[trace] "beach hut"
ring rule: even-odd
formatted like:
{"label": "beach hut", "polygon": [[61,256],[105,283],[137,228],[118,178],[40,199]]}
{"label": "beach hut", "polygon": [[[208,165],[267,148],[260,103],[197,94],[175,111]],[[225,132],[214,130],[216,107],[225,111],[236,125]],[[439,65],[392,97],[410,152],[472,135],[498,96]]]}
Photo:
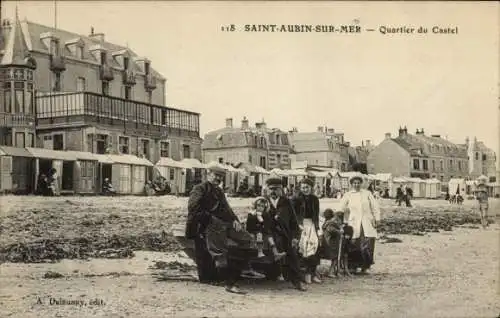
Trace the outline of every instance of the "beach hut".
{"label": "beach hut", "polygon": [[146,181],[150,174],[149,169],[153,167],[153,164],[145,158],[140,158],[133,155],[123,154],[119,155],[111,154],[93,154],[98,157],[99,165],[99,171],[98,178],[100,193],[102,190],[102,185],[105,178],[109,179],[118,194],[143,194]]}
{"label": "beach hut", "polygon": [[75,182],[74,175],[74,166],[77,160],[76,154],[66,151],[59,151],[42,148],[25,148],[35,159],[35,175],[37,181],[40,174],[48,175],[51,168],[56,169],[58,177],[57,181],[60,194],[75,194],[74,183]]}
{"label": "beach hut", "polygon": [[168,182],[171,188],[171,193],[177,195],[185,192],[186,186],[186,182],[185,165],[179,161],[174,160],[166,157],[162,157],[156,164],[154,169],[155,173],[160,175],[165,178]]}
{"label": "beach hut", "polygon": [[32,154],[24,148],[0,146],[0,192],[22,194],[32,193],[35,189],[36,179],[34,176],[34,168],[35,160]]}
{"label": "beach hut", "polygon": [[75,156],[77,160],[73,166],[73,188],[75,193],[82,194],[94,194],[99,191],[99,187],[97,183],[98,179],[98,165],[99,161],[98,157],[93,154],[89,152],[67,151],[69,153]]}
{"label": "beach hut", "polygon": [[363,179],[363,183],[362,187],[366,189],[369,185],[367,176],[357,171],[350,171],[346,172],[340,172],[341,182],[341,189],[347,192],[350,188],[350,179],[355,176],[359,176]]}
{"label": "beach hut", "polygon": [[441,185],[440,181],[434,178],[435,179],[429,179],[425,180],[426,184],[426,186],[425,197],[431,199],[435,199],[439,197],[440,196],[441,188],[440,190]]}
{"label": "beach hut", "polygon": [[186,183],[186,188],[185,192],[190,192],[193,187],[201,182],[206,179],[206,172],[205,165],[198,160],[194,158],[185,158],[180,161],[184,168]]}

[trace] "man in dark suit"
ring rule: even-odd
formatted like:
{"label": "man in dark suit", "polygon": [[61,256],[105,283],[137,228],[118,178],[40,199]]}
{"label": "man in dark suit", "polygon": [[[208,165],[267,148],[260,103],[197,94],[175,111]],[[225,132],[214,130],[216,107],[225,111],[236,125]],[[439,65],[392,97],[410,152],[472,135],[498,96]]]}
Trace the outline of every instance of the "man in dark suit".
{"label": "man in dark suit", "polygon": [[[245,293],[236,286],[236,282],[240,276],[242,270],[248,266],[245,259],[231,257],[225,245],[227,238],[225,235],[230,231],[234,233],[241,232],[242,228],[240,221],[231,208],[228,203],[225,195],[220,186],[225,174],[225,170],[216,164],[208,168],[207,181],[195,186],[191,192],[188,203],[188,216],[186,226],[186,239],[194,239],[195,251],[195,261],[197,265],[198,274],[200,282],[212,284],[219,280],[217,268],[224,268],[226,291],[233,293],[241,294]],[[219,262],[219,255],[224,255],[224,262]]]}
{"label": "man in dark suit", "polygon": [[299,259],[296,248],[298,244],[298,239],[300,236],[300,232],[296,216],[290,200],[284,196],[282,184],[280,178],[269,178],[266,183],[268,190],[268,194],[267,198],[270,208],[269,213],[273,220],[272,227],[275,240],[278,250],[286,252],[286,260],[287,264],[286,269],[288,272],[288,280],[293,284],[295,288],[301,291],[306,291],[303,281],[303,275],[300,269]]}

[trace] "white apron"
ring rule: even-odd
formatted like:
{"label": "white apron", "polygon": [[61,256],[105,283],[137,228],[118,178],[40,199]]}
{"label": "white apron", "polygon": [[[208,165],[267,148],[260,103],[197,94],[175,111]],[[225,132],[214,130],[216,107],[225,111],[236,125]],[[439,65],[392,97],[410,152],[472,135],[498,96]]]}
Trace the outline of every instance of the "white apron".
{"label": "white apron", "polygon": [[319,246],[319,239],[312,219],[303,219],[303,230],[299,242],[299,253],[305,258],[315,255]]}

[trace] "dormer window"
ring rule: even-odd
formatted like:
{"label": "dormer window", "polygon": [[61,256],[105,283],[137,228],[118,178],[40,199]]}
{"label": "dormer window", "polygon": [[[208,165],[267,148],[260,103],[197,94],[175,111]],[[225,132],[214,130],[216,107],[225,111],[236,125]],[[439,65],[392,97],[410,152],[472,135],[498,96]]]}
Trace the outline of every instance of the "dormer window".
{"label": "dormer window", "polygon": [[123,60],[124,69],[127,70],[129,69],[129,57],[124,57]]}
{"label": "dormer window", "polygon": [[102,51],[100,53],[100,61],[101,65],[105,65],[106,63],[107,57],[106,52]]}
{"label": "dormer window", "polygon": [[145,73],[146,75],[150,74],[150,64],[151,63],[147,62],[145,64]]}
{"label": "dormer window", "polygon": [[59,40],[57,39],[51,39],[50,46],[50,54],[54,56],[59,56]]}
{"label": "dormer window", "polygon": [[76,54],[77,58],[82,59],[84,59],[84,50],[83,46],[77,46],[76,49]]}

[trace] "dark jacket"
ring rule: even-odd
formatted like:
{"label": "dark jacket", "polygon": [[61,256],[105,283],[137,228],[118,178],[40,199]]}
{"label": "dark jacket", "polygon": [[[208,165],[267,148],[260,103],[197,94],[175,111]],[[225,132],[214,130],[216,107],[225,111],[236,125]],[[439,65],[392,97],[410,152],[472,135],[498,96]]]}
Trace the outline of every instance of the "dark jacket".
{"label": "dark jacket", "polygon": [[232,222],[239,219],[237,217],[229,205],[223,191],[218,187],[206,181],[197,185],[192,190],[188,202],[188,214],[185,233],[187,239],[191,239],[204,232],[210,220],[210,216],[214,216],[223,221],[228,222]]}
{"label": "dark jacket", "polygon": [[291,244],[292,239],[297,238],[298,240],[300,233],[296,215],[290,200],[283,196],[278,200],[276,209],[272,204],[270,199],[268,198],[270,208],[268,213],[273,221],[273,229],[277,232],[275,233],[282,236],[286,239],[288,244]]}
{"label": "dark jacket", "polygon": [[[293,207],[297,216],[298,224],[302,224],[305,216],[306,210],[306,204],[304,195],[301,193],[297,194],[292,200]],[[312,205],[312,220],[314,224],[317,232],[319,229],[319,200],[316,196],[311,194],[310,198]]]}
{"label": "dark jacket", "polygon": [[259,222],[257,215],[256,215],[249,213],[246,222],[246,230],[250,233],[254,234],[259,233],[259,232],[263,234],[270,235],[272,234],[273,225],[273,221],[269,213],[267,212],[266,212],[262,214],[263,222]]}

